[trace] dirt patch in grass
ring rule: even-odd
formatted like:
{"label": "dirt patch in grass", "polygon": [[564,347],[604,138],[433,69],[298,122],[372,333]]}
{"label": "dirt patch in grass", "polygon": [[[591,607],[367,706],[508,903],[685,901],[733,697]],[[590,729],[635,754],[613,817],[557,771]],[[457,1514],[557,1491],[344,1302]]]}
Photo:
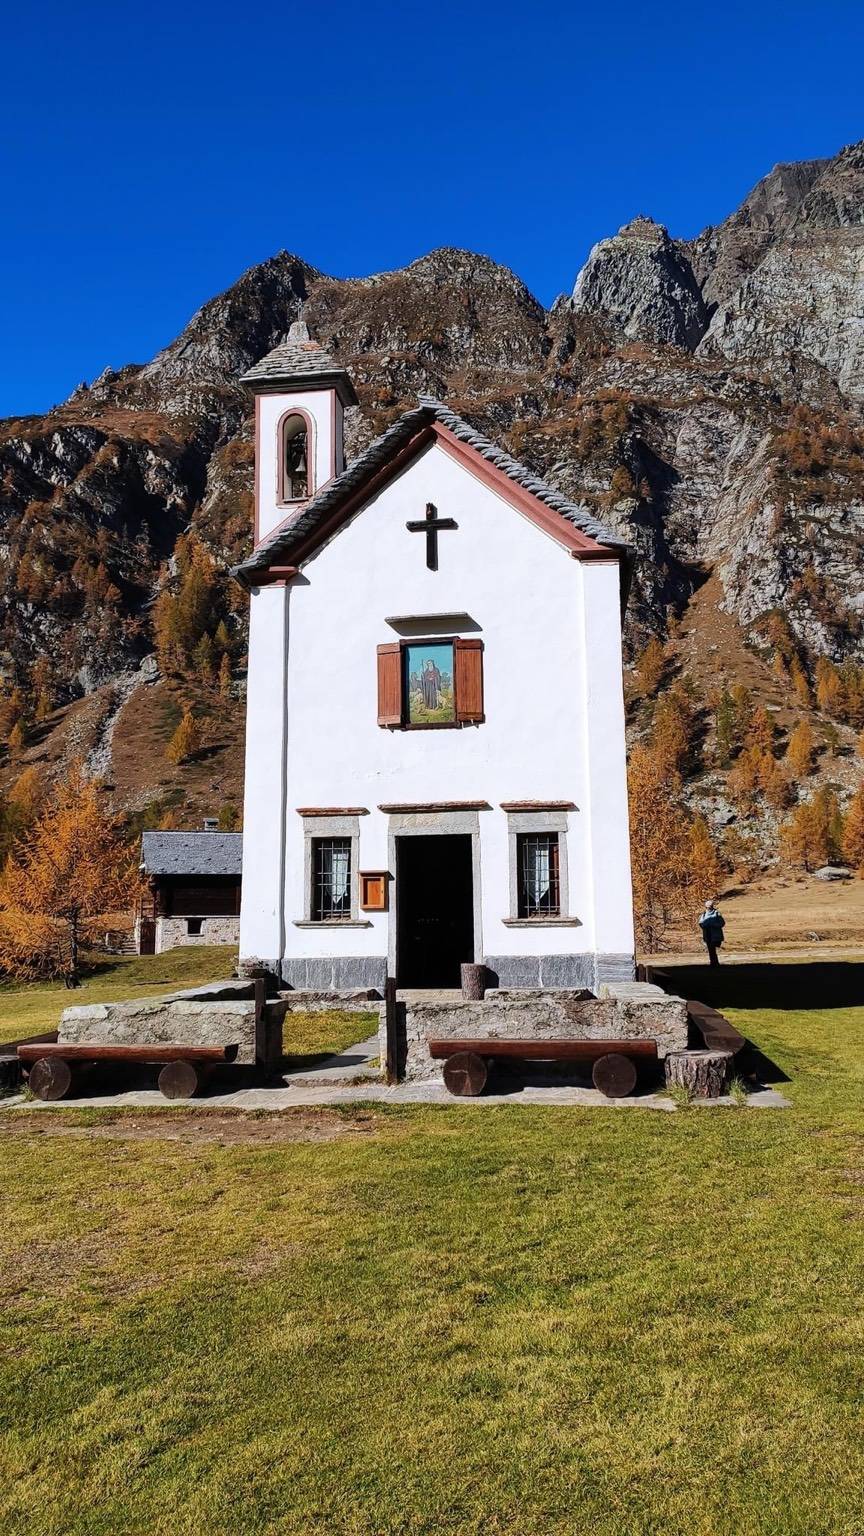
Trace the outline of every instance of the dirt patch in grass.
{"label": "dirt patch in grass", "polygon": [[74,1137],[89,1140],[158,1141],[231,1145],[246,1144],[266,1145],[297,1142],[327,1142],[351,1136],[370,1135],[378,1128],[376,1115],[369,1110],[346,1114],[333,1109],[300,1109],[277,1112],[155,1110],[144,1113],[94,1111],[83,1120],[64,1110],[12,1111],[0,1118],[0,1136]]}

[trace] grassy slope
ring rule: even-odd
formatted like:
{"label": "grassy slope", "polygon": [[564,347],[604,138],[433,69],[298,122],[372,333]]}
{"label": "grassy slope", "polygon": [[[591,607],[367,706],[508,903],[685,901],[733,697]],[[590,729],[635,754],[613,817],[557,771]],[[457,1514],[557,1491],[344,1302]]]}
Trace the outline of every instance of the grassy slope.
{"label": "grassy slope", "polygon": [[[92,1139],[95,1112],[42,1111],[0,1138],[0,1186],[11,1203],[0,1233],[4,1339],[0,1356],[0,1525],[24,1536],[188,1536],[279,1532],[290,1536],[416,1536],[566,1533],[825,1536],[861,1530],[864,1459],[860,1427],[864,1192],[864,1020],[859,973],[849,969],[830,1009],[823,979],[808,1000],[801,969],[785,986],[799,1007],[790,1012],[776,975],[727,972],[708,980],[719,1002],[758,1002],[734,1015],[789,1073],[793,1110],[693,1109],[672,1115],[619,1109],[420,1107],[343,1119],[335,1140],[255,1144],[253,1119],[245,1141],[122,1140],[122,1116]],[[49,1113],[77,1135],[41,1136]]]}

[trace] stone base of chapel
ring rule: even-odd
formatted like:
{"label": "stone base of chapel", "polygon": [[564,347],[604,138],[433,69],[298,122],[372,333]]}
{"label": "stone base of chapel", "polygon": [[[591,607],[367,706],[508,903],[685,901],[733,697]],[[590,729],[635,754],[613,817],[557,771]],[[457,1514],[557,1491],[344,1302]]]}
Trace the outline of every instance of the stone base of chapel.
{"label": "stone base of chapel", "polygon": [[[580,953],[579,954],[486,956],[485,962],[488,988],[575,988],[596,991],[602,984],[632,981],[635,975],[633,954]],[[384,995],[388,969],[386,957],[298,957],[241,961],[241,971],[250,965],[271,973],[285,988],[327,992],[362,988],[375,990]]]}

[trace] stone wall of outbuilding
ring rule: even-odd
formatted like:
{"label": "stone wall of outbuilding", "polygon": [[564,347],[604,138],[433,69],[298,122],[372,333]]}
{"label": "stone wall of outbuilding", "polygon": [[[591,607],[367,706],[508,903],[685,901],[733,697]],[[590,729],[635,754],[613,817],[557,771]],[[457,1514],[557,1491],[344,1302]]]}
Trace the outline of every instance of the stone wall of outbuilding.
{"label": "stone wall of outbuilding", "polygon": [[237,946],[239,942],[240,920],[237,916],[217,916],[201,918],[201,933],[189,934],[187,917],[159,917],[156,921],[156,954],[178,947],[209,945]]}

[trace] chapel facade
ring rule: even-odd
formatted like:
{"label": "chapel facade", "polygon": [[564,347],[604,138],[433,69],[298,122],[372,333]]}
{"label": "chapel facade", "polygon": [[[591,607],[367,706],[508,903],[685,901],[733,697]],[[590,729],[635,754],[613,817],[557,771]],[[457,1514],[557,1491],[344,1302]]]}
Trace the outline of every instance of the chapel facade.
{"label": "chapel facade", "polygon": [[322,988],[457,987],[461,962],[485,963],[490,984],[505,987],[589,987],[633,978],[633,946],[620,629],[632,551],[585,508],[569,501],[435,399],[423,398],[345,468],[342,413],[357,404],[349,375],[297,325],[287,340],[243,376],[255,399],[255,545],[235,574],[251,593],[240,959],[275,971],[287,987]]}

